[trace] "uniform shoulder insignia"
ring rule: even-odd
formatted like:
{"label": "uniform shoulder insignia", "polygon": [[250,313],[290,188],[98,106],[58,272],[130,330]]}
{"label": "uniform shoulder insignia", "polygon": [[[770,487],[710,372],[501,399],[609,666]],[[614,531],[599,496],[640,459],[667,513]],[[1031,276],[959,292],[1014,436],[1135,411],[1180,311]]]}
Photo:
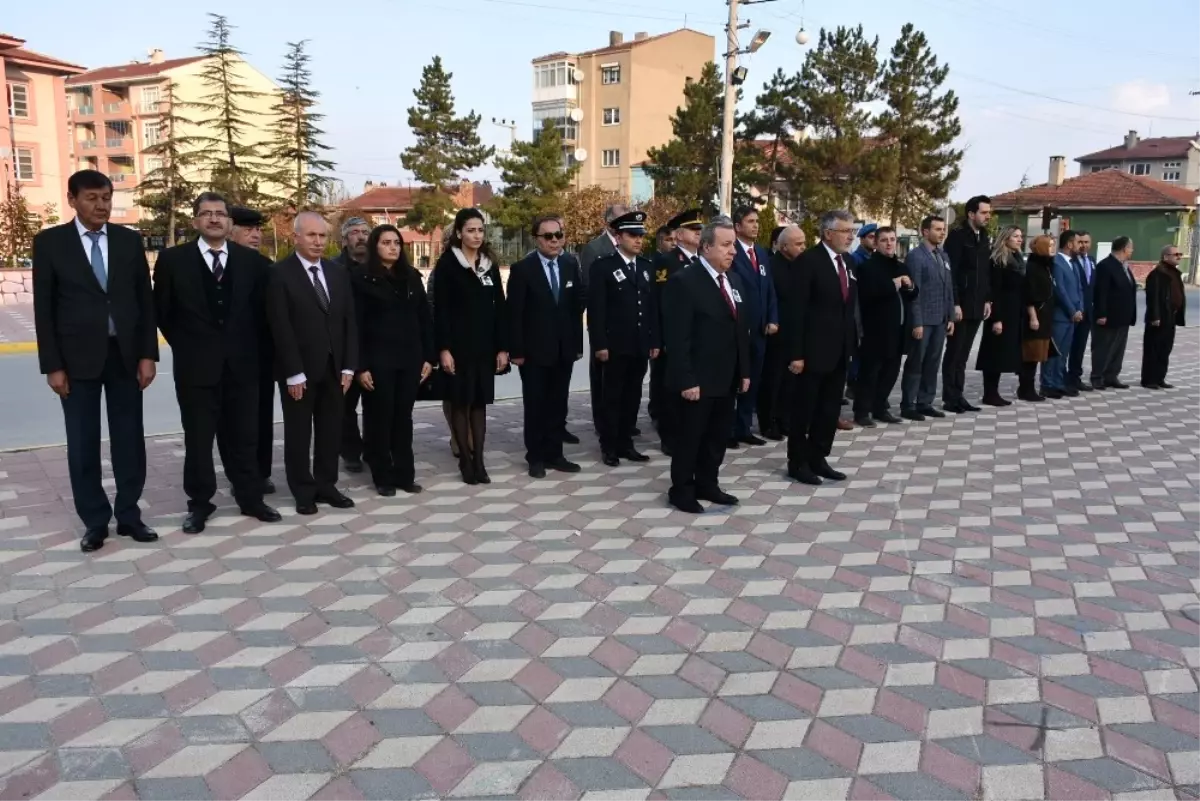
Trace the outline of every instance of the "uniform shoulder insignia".
{"label": "uniform shoulder insignia", "polygon": [[664,283],[668,280],[669,276],[669,271],[665,268],[660,268],[656,270],[655,279],[656,283]]}

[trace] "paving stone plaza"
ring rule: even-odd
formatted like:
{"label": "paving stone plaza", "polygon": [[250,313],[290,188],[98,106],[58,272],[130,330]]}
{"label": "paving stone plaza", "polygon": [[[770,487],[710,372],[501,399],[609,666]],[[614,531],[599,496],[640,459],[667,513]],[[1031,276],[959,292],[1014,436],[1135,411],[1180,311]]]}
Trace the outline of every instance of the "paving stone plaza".
{"label": "paving stone plaza", "polygon": [[[152,439],[144,515],[163,537],[146,547],[113,536],[99,553],[81,555],[62,447],[0,455],[0,799],[97,799],[518,798],[529,799],[1179,799],[1200,797],[1198,570],[1200,351],[1195,334],[1180,335],[1168,393],[1135,389],[838,435],[834,463],[851,475],[845,484],[810,488],[786,481],[782,443],[729,453],[721,480],[743,503],[690,518],[665,507],[668,461],[646,440],[652,463],[606,469],[591,435],[586,393],[573,396],[571,428],[585,439],[567,454],[584,465],[582,474],[533,482],[523,472],[519,402],[492,406],[488,458],[493,485],[467,488],[457,481],[440,409],[418,411],[418,497],[378,498],[363,477],[343,477],[356,509],[299,519],[278,494],[284,522],[268,526],[240,517],[227,493],[204,535],[183,536],[182,438]],[[1124,378],[1134,384],[1141,336],[1134,332]]]}

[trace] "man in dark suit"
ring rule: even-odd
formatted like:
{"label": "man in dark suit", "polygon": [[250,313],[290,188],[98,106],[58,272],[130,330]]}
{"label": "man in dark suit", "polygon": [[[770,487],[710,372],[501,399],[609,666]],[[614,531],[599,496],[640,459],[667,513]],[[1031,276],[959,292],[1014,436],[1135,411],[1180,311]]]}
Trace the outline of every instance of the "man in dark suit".
{"label": "man in dark suit", "polygon": [[[704,226],[701,209],[689,209],[670,219],[664,226],[671,232],[673,246],[669,252],[656,254],[654,261],[654,282],[655,310],[660,331],[662,330],[665,286],[672,276],[689,266],[697,263],[701,230]],[[668,388],[666,380],[669,355],[664,348],[650,366],[650,412],[659,432],[662,451],[668,456],[672,456],[678,433],[680,400],[678,394]]]}
{"label": "man in dark suit", "polygon": [[252,251],[226,240],[229,218],[227,203],[221,195],[205,191],[193,203],[193,224],[199,239],[164,250],[156,262],[154,289],[156,320],[173,353],[173,374],[185,440],[183,486],[188,498],[188,513],[181,529],[188,534],[201,533],[216,508],[212,501],[217,489],[212,453],[215,438],[225,471],[242,514],[267,522],[279,522],[281,515],[263,502],[263,485],[256,461],[258,412],[259,340],[265,309],[265,278]]}
{"label": "man in dark suit", "polygon": [[827,461],[836,432],[847,366],[854,353],[857,337],[855,315],[857,287],[847,263],[849,250],[857,230],[853,215],[843,210],[825,212],[820,221],[820,243],[805,252],[789,275],[783,310],[788,319],[784,326],[788,339],[789,370],[796,378],[788,445],[788,475],[796,481],[819,486],[823,479],[838,481],[846,479],[846,475],[833,469]]}
{"label": "man in dark suit", "polygon": [[[343,413],[341,443],[341,456],[347,473],[361,473],[364,469],[362,458],[364,447],[359,425],[358,407],[361,396],[361,388],[357,382],[352,382],[343,399]],[[363,217],[348,217],[340,227],[340,238],[342,249],[339,255],[333,260],[352,273],[365,271],[367,259],[367,243],[371,227]]]}
{"label": "man in dark suit", "polygon": [[[60,397],[65,421],[70,481],[76,510],[85,527],[80,550],[89,553],[103,547],[111,518],[116,517],[118,534],[140,542],[156,541],[158,535],[142,522],[139,503],[146,475],[142,392],[155,378],[158,349],[150,274],[140,235],[133,230],[107,223],[112,211],[112,183],[105,174],[82,169],[68,179],[68,204],[77,212],[73,221],[41,231],[33,240],[34,310],[40,369],[52,390]],[[112,505],[102,485],[100,400],[102,392],[107,406],[111,457],[117,492]]]}
{"label": "man in dark suit", "polygon": [[1113,240],[1111,254],[1097,265],[1095,274],[1093,310],[1096,325],[1093,332],[1091,381],[1094,389],[1127,389],[1128,385],[1121,382],[1120,377],[1129,330],[1136,322],[1136,280],[1128,265],[1134,251],[1134,242],[1128,237],[1121,236]]}
{"label": "man in dark suit", "polygon": [[576,261],[563,255],[564,234],[561,222],[556,217],[537,217],[530,230],[537,243],[536,251],[511,266],[507,286],[507,299],[510,322],[510,359],[520,370],[524,411],[524,436],[529,475],[534,478],[545,478],[547,467],[563,472],[577,473],[581,468],[563,456],[564,436],[573,363],[583,355],[582,319],[585,300]]}
{"label": "man in dark suit", "polygon": [[[759,215],[753,207],[747,206],[735,210],[733,218],[737,236],[736,253],[732,269],[745,288],[746,313],[744,319],[749,329],[750,345],[750,389],[738,396],[735,420],[731,435],[730,445],[736,448],[739,444],[762,445],[766,442],[753,434],[753,415],[756,408],[768,337],[776,335],[779,329],[779,315],[778,302],[770,269],[770,256],[766,250],[756,243],[759,233]],[[760,419],[759,428],[764,432],[769,424]]]}
{"label": "man in dark suit", "polygon": [[[758,392],[758,415],[763,434],[769,440],[782,441],[788,429],[794,377],[788,372],[786,314],[780,313],[780,331],[768,338],[763,371]],[[785,307],[785,294],[789,279],[788,273],[796,267],[799,258],[806,249],[806,234],[798,225],[781,226],[774,238],[770,272],[781,312]]]}
{"label": "man in dark suit", "polygon": [[600,441],[604,464],[617,467],[621,458],[643,463],[649,459],[634,448],[633,439],[648,359],[658,358],[660,347],[658,323],[653,304],[651,263],[640,256],[643,244],[645,212],[629,212],[613,220],[610,227],[617,241],[617,253],[594,260],[591,265],[587,303],[588,330],[591,349],[601,366]]}
{"label": "man in dark suit", "polygon": [[947,412],[958,413],[977,412],[981,409],[967,401],[964,394],[966,365],[978,331],[991,314],[990,274],[991,270],[991,245],[986,228],[991,216],[990,198],[981,195],[968,199],[965,208],[965,220],[946,237],[944,250],[949,259],[953,282],[955,312],[953,333],[947,335],[942,367],[943,407]]}
{"label": "man in dark suit", "polygon": [[903,420],[890,412],[888,399],[897,381],[904,349],[910,335],[905,323],[907,306],[919,295],[904,263],[897,256],[898,238],[894,228],[885,226],[874,229],[872,236],[875,247],[866,259],[858,263],[855,274],[863,333],[858,354],[858,384],[854,402],[855,424],[868,428],[876,427],[877,422],[900,424]]}
{"label": "man in dark suit", "polygon": [[[275,487],[271,477],[273,461],[275,409],[274,350],[264,309],[258,339],[259,368],[256,461],[263,481],[263,494],[274,494]],[[229,239],[235,243],[253,251],[256,272],[261,273],[264,290],[269,277],[272,261],[258,250],[262,244],[262,226],[265,218],[259,211],[240,206],[232,206],[229,211],[232,226]]]}
{"label": "man in dark suit", "polygon": [[343,396],[352,381],[357,360],[358,338],[349,272],[337,262],[322,260],[328,231],[327,222],[316,212],[301,212],[294,221],[296,252],[273,266],[268,287],[268,315],[276,352],[276,371],[283,403],[285,466],[288,483],[296,502],[297,512],[304,515],[316,514],[318,501],[337,508],[351,508],[355,503],[336,488]]}
{"label": "man in dark suit", "polygon": [[1094,288],[1096,265],[1091,256],[1092,239],[1088,231],[1077,231],[1077,254],[1073,262],[1079,284],[1083,291],[1083,319],[1076,325],[1068,360],[1066,383],[1068,387],[1081,392],[1089,392],[1093,390],[1090,381],[1083,380],[1084,358],[1091,329],[1094,323],[1093,311],[1094,297]]}
{"label": "man in dark suit", "polygon": [[[612,220],[627,213],[626,207],[620,203],[607,206],[604,212],[604,229],[583,247],[579,255],[580,274],[586,298],[591,264],[598,259],[616,254],[617,241],[611,230]],[[589,361],[589,377],[592,413],[595,431],[599,434],[601,427],[600,416],[602,392],[601,385],[603,372],[593,349]]]}
{"label": "man in dark suit", "polygon": [[668,496],[670,503],[682,512],[696,514],[703,511],[699,499],[722,505],[735,505],[739,500],[719,488],[718,477],[734,415],[734,398],[749,390],[752,359],[750,354],[747,291],[738,277],[730,272],[735,256],[735,227],[728,218],[718,218],[702,230],[698,262],[678,272],[666,284],[664,310],[664,330],[672,357],[669,363],[668,388],[680,395],[680,429],[671,464],[672,485]]}

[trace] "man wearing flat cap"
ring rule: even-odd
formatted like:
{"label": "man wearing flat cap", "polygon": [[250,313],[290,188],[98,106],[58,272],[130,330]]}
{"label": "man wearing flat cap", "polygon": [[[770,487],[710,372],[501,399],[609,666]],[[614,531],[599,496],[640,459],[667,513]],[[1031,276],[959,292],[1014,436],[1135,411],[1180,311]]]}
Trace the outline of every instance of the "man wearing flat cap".
{"label": "man wearing flat cap", "polygon": [[617,467],[621,458],[643,463],[649,459],[634,448],[633,439],[648,360],[658,358],[660,347],[658,316],[654,305],[652,263],[640,255],[643,245],[645,212],[633,211],[614,218],[609,225],[616,244],[616,253],[593,260],[589,270],[587,319],[590,344],[601,369],[600,411],[598,415],[600,441],[604,464]]}
{"label": "man wearing flat cap", "polygon": [[[274,350],[269,328],[264,313],[259,334],[260,373],[258,387],[256,460],[263,483],[263,494],[271,494],[276,491],[272,478],[275,412]],[[262,246],[262,228],[265,218],[261,212],[243,206],[231,206],[230,211],[231,231],[230,240],[253,251],[256,270],[261,274],[264,287],[269,278],[272,261],[258,249]]]}
{"label": "man wearing flat cap", "polygon": [[[361,388],[357,381],[353,381],[344,397],[341,443],[341,455],[345,469],[350,473],[361,473],[364,469],[362,459],[363,443],[359,425],[358,407],[361,396]],[[346,219],[340,227],[342,251],[334,260],[353,273],[366,269],[367,257],[367,241],[372,227],[364,218],[355,216]]]}

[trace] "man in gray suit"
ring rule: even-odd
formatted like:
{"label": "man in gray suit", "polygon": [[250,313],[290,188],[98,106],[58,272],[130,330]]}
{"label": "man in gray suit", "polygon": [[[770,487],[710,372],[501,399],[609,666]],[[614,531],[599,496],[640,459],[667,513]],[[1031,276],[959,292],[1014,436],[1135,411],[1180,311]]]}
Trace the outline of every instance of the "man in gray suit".
{"label": "man in gray suit", "polygon": [[901,412],[903,418],[914,421],[923,421],[928,417],[942,418],[946,415],[932,406],[937,387],[938,374],[947,335],[953,334],[955,323],[953,284],[948,256],[941,246],[946,236],[946,222],[941,216],[927,216],[921,223],[922,243],[908,254],[905,264],[918,291],[917,297],[909,304],[908,324],[911,328],[903,370]]}
{"label": "man in gray suit", "polygon": [[[610,223],[615,219],[626,214],[628,210],[624,204],[613,204],[606,207],[604,214],[604,229],[593,239],[584,246],[579,255],[580,280],[586,297],[588,277],[591,265],[596,259],[616,253],[616,242],[609,228]],[[602,371],[593,351],[589,358],[589,375],[592,412],[594,427],[598,435],[600,428],[599,417],[602,404],[600,391]]]}

